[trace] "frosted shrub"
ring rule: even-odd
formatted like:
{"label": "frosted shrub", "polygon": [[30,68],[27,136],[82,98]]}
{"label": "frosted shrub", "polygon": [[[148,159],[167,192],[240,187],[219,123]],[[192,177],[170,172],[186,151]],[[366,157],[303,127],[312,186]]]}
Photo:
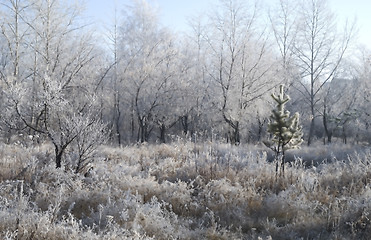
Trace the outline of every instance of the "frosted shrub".
{"label": "frosted shrub", "polygon": [[177,217],[171,210],[171,208],[169,212],[166,208],[168,204],[164,202],[160,203],[154,196],[150,202],[146,203],[140,208],[138,210],[135,217],[133,226],[136,231],[145,233],[150,236],[160,239],[176,239],[183,235],[181,229],[181,224],[178,220]]}

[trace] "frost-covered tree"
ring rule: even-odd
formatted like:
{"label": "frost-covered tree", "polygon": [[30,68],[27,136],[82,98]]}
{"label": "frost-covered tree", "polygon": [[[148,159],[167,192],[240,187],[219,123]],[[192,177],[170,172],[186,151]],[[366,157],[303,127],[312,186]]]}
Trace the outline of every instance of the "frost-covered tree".
{"label": "frost-covered tree", "polygon": [[269,91],[277,85],[275,80],[276,72],[274,59],[271,53],[265,32],[260,30],[261,28],[258,18],[259,12],[258,4],[249,4],[245,1],[235,0],[220,0],[220,9],[216,9],[212,17],[210,17],[207,30],[203,33],[203,37],[207,43],[207,56],[206,71],[212,82],[214,103],[215,107],[217,107],[222,118],[229,129],[231,143],[240,143],[241,130],[246,127],[246,115],[253,114],[257,111],[252,111],[251,107]]}
{"label": "frost-covered tree", "polygon": [[[124,24],[120,27],[118,49],[120,76],[118,83],[123,90],[122,96],[129,109],[132,109],[132,133],[137,126],[137,142],[147,142],[156,125],[160,126],[162,134],[172,120],[168,121],[167,116],[172,115],[174,106],[170,106],[174,101],[174,92],[181,87],[178,81],[178,74],[177,61],[179,54],[173,36],[167,29],[160,26],[158,20],[158,15],[148,3],[144,1],[136,1],[133,6],[125,11],[123,16]],[[161,114],[164,109],[168,109],[169,114]]]}
{"label": "frost-covered tree", "polygon": [[371,142],[370,134],[371,118],[371,50],[361,47],[356,55],[357,59],[352,63],[357,63],[356,68],[357,73],[355,74],[356,76],[357,83],[352,85],[352,87],[357,89],[357,101],[355,101],[354,108],[357,109],[360,114],[357,118],[352,126],[356,132],[355,140],[358,142]]}
{"label": "frost-covered tree", "polygon": [[275,45],[277,46],[280,57],[280,64],[283,82],[286,86],[290,86],[295,78],[296,70],[294,66],[294,45],[297,37],[299,25],[297,23],[299,18],[299,14],[298,10],[299,6],[299,2],[295,0],[278,0],[277,4],[273,10],[269,13],[269,17],[274,38]]}
{"label": "frost-covered tree", "polygon": [[[80,7],[76,5],[63,6],[62,1],[56,0],[40,0],[31,2],[26,11],[19,12],[19,23],[28,27],[27,35],[23,36],[27,45],[22,54],[18,54],[19,60],[15,61],[23,65],[18,67],[14,62],[14,70],[4,76],[5,82],[9,82],[16,76],[26,76],[20,81],[14,81],[4,89],[6,107],[1,117],[8,127],[18,133],[41,136],[41,140],[49,142],[54,145],[56,167],[61,168],[65,154],[73,145],[84,142],[99,144],[94,136],[94,132],[101,128],[96,109],[95,97],[91,90],[92,83],[95,79],[90,67],[95,55],[90,33],[83,28],[84,24],[79,23]],[[83,160],[88,153],[83,146],[79,146],[79,159]],[[105,133],[100,132],[103,140]],[[20,74],[21,70],[26,73]]]}
{"label": "frost-covered tree", "polygon": [[[107,25],[108,30],[107,35],[109,52],[107,61],[109,65],[105,67],[105,72],[104,70],[98,86],[96,90],[102,90],[102,96],[101,100],[103,105],[103,95],[106,95],[107,100],[108,103],[106,107],[110,115],[110,121],[113,137],[112,135],[112,140],[117,140],[118,145],[121,145],[122,138],[123,132],[123,115],[122,90],[120,87],[120,81],[123,81],[119,76],[119,65],[120,61],[119,54],[119,45],[120,37],[119,30],[120,18],[118,15],[118,10],[116,5],[113,12],[113,17],[108,27]],[[108,94],[103,93],[104,87],[104,80],[107,80],[110,79],[110,83],[108,85],[107,92]]]}
{"label": "frost-covered tree", "polygon": [[[327,139],[327,143],[332,143],[332,137],[336,135],[342,137],[345,144],[347,141],[347,132],[346,128],[359,117],[360,112],[357,108],[357,103],[359,100],[360,93],[359,86],[362,83],[356,79],[351,79],[335,78],[325,86],[326,93],[324,97],[323,110],[322,117],[324,129]],[[325,138],[324,141],[325,144]]]}
{"label": "frost-covered tree", "polygon": [[[27,11],[30,4],[28,0],[5,0],[0,2],[0,11],[2,16],[0,20],[1,34],[1,40],[6,43],[7,49],[2,52],[2,59],[7,58],[7,61],[3,61],[3,67],[0,71],[0,78],[8,84],[18,83],[16,82],[23,80],[20,72],[21,58],[26,52],[24,48],[25,44],[26,37],[28,33],[28,27],[22,19]],[[6,78],[5,75],[12,75],[12,78]]]}
{"label": "frost-covered tree", "polygon": [[276,172],[278,172],[278,161],[281,160],[281,168],[282,174],[284,174],[285,154],[286,149],[294,149],[299,147],[302,142],[302,129],[299,123],[299,114],[295,113],[292,117],[289,111],[285,110],[285,104],[290,100],[289,96],[285,95],[284,90],[284,85],[280,85],[280,92],[278,96],[273,93],[271,96],[277,104],[275,109],[272,110],[272,114],[268,126],[268,131],[272,136],[272,138],[264,142],[264,143],[274,151],[276,155],[277,164],[276,165]]}
{"label": "frost-covered tree", "polygon": [[321,112],[319,109],[321,101],[323,98],[324,87],[335,75],[339,66],[343,60],[345,54],[349,47],[354,34],[354,24],[350,26],[346,25],[340,32],[338,29],[336,19],[328,6],[328,1],[318,0],[304,0],[300,9],[300,17],[298,21],[299,26],[294,45],[294,49],[295,61],[300,73],[301,79],[296,88],[304,97],[310,112],[310,124],[308,138],[308,146],[312,143],[315,127],[315,119],[320,116]]}

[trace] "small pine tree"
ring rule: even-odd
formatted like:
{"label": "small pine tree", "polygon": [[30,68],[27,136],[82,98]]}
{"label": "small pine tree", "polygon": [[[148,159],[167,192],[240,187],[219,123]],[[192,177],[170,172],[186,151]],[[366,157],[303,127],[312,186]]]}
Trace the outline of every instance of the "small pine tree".
{"label": "small pine tree", "polygon": [[278,163],[281,159],[281,172],[284,176],[285,152],[288,149],[293,149],[298,148],[302,142],[302,128],[299,124],[299,114],[297,113],[290,117],[289,111],[285,110],[285,104],[290,100],[289,96],[284,94],[284,85],[280,85],[280,94],[277,96],[274,94],[271,95],[277,104],[276,108],[272,110],[272,114],[270,117],[270,121],[268,125],[268,131],[271,135],[272,139],[265,141],[265,145],[272,149],[275,153],[276,161],[277,159],[276,168],[276,175],[278,171]]}

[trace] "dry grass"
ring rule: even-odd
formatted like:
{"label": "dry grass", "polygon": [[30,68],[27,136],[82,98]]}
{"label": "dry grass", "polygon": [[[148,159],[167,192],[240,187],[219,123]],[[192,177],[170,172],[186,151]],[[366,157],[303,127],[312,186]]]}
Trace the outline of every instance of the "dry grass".
{"label": "dry grass", "polygon": [[[97,159],[106,159],[94,162],[94,168],[87,176],[77,175],[67,169],[55,169],[51,159],[50,146],[26,147],[0,145],[0,238],[5,239],[223,239],[366,239],[371,233],[371,191],[369,187],[371,174],[371,155],[364,151],[361,155],[344,153],[341,147],[333,146],[329,149],[302,149],[302,155],[306,158],[287,163],[285,177],[276,177],[275,172],[275,163],[267,160],[267,155],[261,148],[252,146],[235,146],[211,143],[196,144],[180,142],[168,145],[144,145],[121,148],[103,147]],[[330,154],[338,156],[337,161],[309,166],[309,152],[318,150],[315,158],[320,159],[318,152],[322,152],[325,159]]]}

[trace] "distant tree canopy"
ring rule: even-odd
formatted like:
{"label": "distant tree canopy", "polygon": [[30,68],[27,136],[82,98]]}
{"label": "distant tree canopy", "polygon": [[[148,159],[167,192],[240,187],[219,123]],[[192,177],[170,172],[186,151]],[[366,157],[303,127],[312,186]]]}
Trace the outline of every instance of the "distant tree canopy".
{"label": "distant tree canopy", "polygon": [[[180,137],[197,141],[217,139],[235,144],[259,141],[265,137],[266,127],[273,134],[273,125],[267,125],[270,113],[267,102],[271,101],[268,93],[284,82],[292,99],[287,105],[302,116],[304,137],[311,143],[314,139],[327,137],[327,143],[339,138],[361,142],[370,142],[370,76],[369,51],[364,50],[361,55],[352,54],[351,64],[346,64],[355,26],[339,26],[325,1],[313,0],[304,0],[302,6],[296,7],[294,0],[278,0],[267,16],[258,1],[251,4],[241,0],[221,0],[200,18],[194,17],[190,23],[191,31],[176,34],[159,23],[159,15],[147,1],[133,1],[130,6],[123,6],[123,11],[115,10],[114,19],[106,29],[106,43],[82,17],[81,3],[67,4],[59,0],[2,0],[0,7],[1,12],[0,21],[0,79],[2,112],[0,125],[3,141],[10,143],[15,136],[39,136],[33,144],[44,141],[52,143],[55,149],[56,166],[60,167],[64,161],[79,168],[91,153],[90,144],[100,145],[107,138],[109,143],[121,145],[136,142],[168,142]],[[342,93],[342,99],[337,99],[336,81],[341,77],[349,82]],[[281,150],[294,143],[283,135],[277,138]],[[71,157],[71,151],[78,151],[80,156]],[[296,120],[294,116],[290,121],[295,125]]]}

